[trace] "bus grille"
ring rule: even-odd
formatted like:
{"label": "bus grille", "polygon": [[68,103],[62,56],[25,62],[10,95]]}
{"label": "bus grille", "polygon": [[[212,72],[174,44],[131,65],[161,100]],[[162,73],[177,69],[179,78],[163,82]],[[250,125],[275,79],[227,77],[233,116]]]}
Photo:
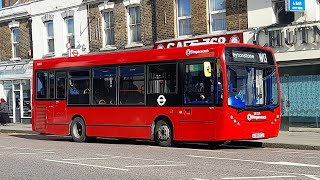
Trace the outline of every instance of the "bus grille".
{"label": "bus grille", "polygon": [[35,124],[36,130],[38,130],[45,129],[46,123],[45,124],[46,120],[46,105],[39,105],[37,106],[36,107],[36,120]]}

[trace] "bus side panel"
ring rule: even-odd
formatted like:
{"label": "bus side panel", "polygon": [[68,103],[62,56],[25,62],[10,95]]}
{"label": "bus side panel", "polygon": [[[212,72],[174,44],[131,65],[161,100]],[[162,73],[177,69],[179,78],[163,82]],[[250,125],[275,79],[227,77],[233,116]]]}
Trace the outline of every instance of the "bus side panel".
{"label": "bus side panel", "polygon": [[72,119],[73,115],[78,115],[82,116],[86,124],[88,136],[107,137],[121,137],[149,139],[150,137],[150,125],[146,125],[145,113],[147,112],[144,107],[68,107],[68,118]]}

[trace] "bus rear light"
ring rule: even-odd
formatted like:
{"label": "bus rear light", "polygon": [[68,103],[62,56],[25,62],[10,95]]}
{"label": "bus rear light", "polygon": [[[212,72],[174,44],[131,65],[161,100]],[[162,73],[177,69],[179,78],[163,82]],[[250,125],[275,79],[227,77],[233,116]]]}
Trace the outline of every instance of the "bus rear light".
{"label": "bus rear light", "polygon": [[276,119],[279,119],[279,115],[275,116],[278,118]]}
{"label": "bus rear light", "polygon": [[230,119],[233,120],[233,116],[231,115],[230,114]]}
{"label": "bus rear light", "polygon": [[234,120],[234,123],[237,123],[237,120]]}

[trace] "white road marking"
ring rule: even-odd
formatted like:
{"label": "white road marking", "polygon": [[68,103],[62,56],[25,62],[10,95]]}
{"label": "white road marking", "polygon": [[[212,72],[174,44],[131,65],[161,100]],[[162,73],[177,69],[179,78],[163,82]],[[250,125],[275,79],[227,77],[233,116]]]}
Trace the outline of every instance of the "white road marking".
{"label": "white road marking", "polygon": [[204,149],[198,149],[182,148],[166,147],[151,146],[147,146],[150,148],[161,149],[176,150],[184,150],[184,151],[186,150],[191,151],[206,152],[220,152],[233,154],[238,152],[230,151],[219,150],[211,149],[213,150],[207,149],[208,150]]}
{"label": "white road marking", "polygon": [[166,167],[181,166],[186,166],[186,164],[170,164],[172,165],[168,164],[170,165],[144,165],[130,166],[124,166],[127,168],[134,168],[149,167]]}
{"label": "white road marking", "polygon": [[50,151],[50,152],[53,150],[40,149],[26,148],[12,147],[0,146],[0,149],[5,150],[17,149],[18,150],[25,150],[40,151]]}
{"label": "white road marking", "polygon": [[98,156],[115,157],[127,159],[141,160],[148,161],[162,162],[171,163],[182,163],[182,164],[186,162],[179,162],[175,161],[163,160],[151,159],[143,158],[131,157],[117,156],[109,155],[95,154]]}
{"label": "white road marking", "polygon": [[320,157],[304,157],[302,158],[309,159],[320,159]]}
{"label": "white road marking", "polygon": [[286,176],[265,176],[249,177],[232,177],[222,178],[222,179],[227,180],[231,180],[246,179],[268,179],[283,178],[293,178],[297,176],[288,175]]}
{"label": "white road marking", "polygon": [[293,152],[288,152],[284,150],[282,151],[270,151],[272,152],[279,153],[292,154],[296,154],[311,155],[319,155],[319,153],[311,153],[301,152],[297,152],[291,151]]}
{"label": "white road marking", "polygon": [[107,157],[105,158],[83,158],[69,159],[61,159],[64,161],[73,161],[88,160],[104,160],[114,158],[120,158],[118,157]]}
{"label": "white road marking", "polygon": [[190,155],[184,155],[188,157],[199,158],[211,159],[226,160],[234,161],[251,162],[260,163],[264,164],[273,165],[284,165],[289,166],[306,167],[311,167],[320,168],[320,165],[306,164],[290,162],[276,162],[260,161],[254,160],[238,159],[227,158],[215,157],[198,156]]}
{"label": "white road marking", "polygon": [[58,163],[69,164],[83,166],[93,167],[98,168],[109,169],[114,170],[125,171],[129,171],[129,169],[118,168],[105,166],[94,165],[88,164],[78,163],[65,161],[61,161],[48,159],[43,159],[46,161],[54,162]]}
{"label": "white road marking", "polygon": [[31,155],[44,154],[53,154],[56,152],[38,152],[36,153],[13,153],[10,155]]}
{"label": "white road marking", "polygon": [[249,169],[253,171],[268,172],[274,173],[285,174],[298,175],[303,176],[316,180],[320,180],[320,177],[315,175],[304,174],[296,173],[287,172],[277,171],[264,170],[256,169]]}

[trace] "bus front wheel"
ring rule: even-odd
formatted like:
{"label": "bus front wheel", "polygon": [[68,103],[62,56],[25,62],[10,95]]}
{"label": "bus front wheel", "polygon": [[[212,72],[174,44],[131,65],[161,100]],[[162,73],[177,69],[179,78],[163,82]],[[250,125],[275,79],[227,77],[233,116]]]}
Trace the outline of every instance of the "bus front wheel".
{"label": "bus front wheel", "polygon": [[173,145],[173,134],[172,127],[167,122],[163,120],[159,120],[156,125],[155,130],[155,140],[156,142],[159,146],[168,147]]}
{"label": "bus front wheel", "polygon": [[85,142],[87,140],[86,133],[86,129],[85,124],[82,118],[78,117],[77,117],[72,121],[71,126],[71,135],[74,141],[77,142]]}

